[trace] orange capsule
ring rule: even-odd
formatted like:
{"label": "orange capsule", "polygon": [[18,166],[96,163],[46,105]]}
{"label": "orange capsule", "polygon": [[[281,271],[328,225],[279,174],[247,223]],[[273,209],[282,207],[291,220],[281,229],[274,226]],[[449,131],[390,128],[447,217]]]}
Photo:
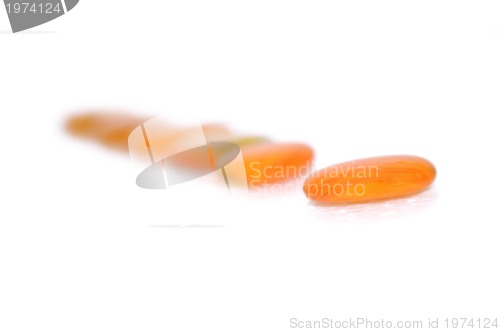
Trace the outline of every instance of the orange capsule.
{"label": "orange capsule", "polygon": [[[241,150],[245,164],[246,176],[246,180],[250,187],[287,181],[293,178],[307,175],[313,156],[313,150],[307,145],[295,143],[275,144],[270,142],[265,137],[255,136],[243,136],[237,135],[223,125],[217,124],[207,124],[202,127],[206,143],[219,142],[227,142],[236,144]],[[130,143],[128,139],[131,132],[147,119],[136,117],[122,113],[95,112],[71,117],[67,123],[67,130],[74,135],[93,139],[113,149],[127,150]],[[168,123],[163,123],[155,127],[148,129],[148,144],[158,151],[167,151],[178,144],[192,139],[198,135],[200,127],[186,128],[177,128]],[[214,169],[216,165],[222,164],[233,151],[229,149],[226,154],[223,144],[213,151],[201,149],[195,149],[189,153],[177,155],[171,161],[174,165],[190,170],[204,170],[208,168]],[[137,149],[144,152],[144,161],[150,161],[150,156],[147,150]],[[206,163],[207,155],[210,151],[210,164]]]}
{"label": "orange capsule", "polygon": [[96,140],[109,147],[126,151],[128,147],[128,137],[132,130],[138,126],[146,120],[145,118],[139,118],[127,114],[115,112],[93,112],[74,116],[68,119],[66,126],[67,130],[72,134],[78,136],[90,138]]}
{"label": "orange capsule", "polygon": [[264,143],[262,144],[252,145],[248,147],[242,147],[242,153],[245,165],[248,185],[251,187],[267,184],[282,182],[301,176],[307,175],[309,169],[314,156],[312,148],[305,144],[293,143]]}
{"label": "orange capsule", "polygon": [[[128,137],[133,130],[144,123],[148,119],[133,116],[125,113],[115,112],[91,112],[70,117],[66,124],[66,129],[73,135],[87,138],[95,140],[110,148],[124,151],[128,151]],[[177,141],[188,140],[193,134],[198,132],[196,128],[178,128],[169,123],[161,123],[161,125],[151,130],[155,133],[155,145],[157,149],[167,148]],[[224,125],[216,124],[207,124],[202,127],[206,136],[212,139],[229,136],[231,133]]]}
{"label": "orange capsule", "polygon": [[[208,167],[212,168],[214,167],[206,164],[206,159],[210,157],[212,164],[222,165],[226,163],[231,159],[234,158],[233,154],[235,145],[238,149],[254,145],[269,142],[266,138],[255,136],[246,136],[242,137],[234,136],[228,136],[227,138],[219,141],[207,141],[207,146],[208,150],[202,149],[196,149],[187,153],[176,155],[175,158],[171,158],[172,164],[189,170],[196,170],[200,171]],[[232,144],[220,144],[221,142],[228,143],[234,143]],[[209,135],[206,135],[208,140]]]}
{"label": "orange capsule", "polygon": [[348,203],[363,202],[393,198],[414,194],[426,189],[434,182],[436,175],[436,170],[433,164],[427,160],[416,156],[398,155],[396,156],[383,156],[357,160],[334,165],[316,172],[307,179],[303,188],[307,197],[313,201],[327,203]]}

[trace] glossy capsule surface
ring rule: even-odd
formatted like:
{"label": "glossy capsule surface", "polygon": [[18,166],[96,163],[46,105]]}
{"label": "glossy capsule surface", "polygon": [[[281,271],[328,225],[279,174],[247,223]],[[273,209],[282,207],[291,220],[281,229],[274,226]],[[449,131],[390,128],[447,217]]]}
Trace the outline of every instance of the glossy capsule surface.
{"label": "glossy capsule surface", "polygon": [[436,169],[431,162],[421,157],[406,155],[397,155],[395,156],[386,156],[361,159],[334,165],[315,172],[306,181],[303,188],[307,197],[315,202],[328,203],[350,203],[374,201],[399,197],[418,193],[428,188],[436,178]]}

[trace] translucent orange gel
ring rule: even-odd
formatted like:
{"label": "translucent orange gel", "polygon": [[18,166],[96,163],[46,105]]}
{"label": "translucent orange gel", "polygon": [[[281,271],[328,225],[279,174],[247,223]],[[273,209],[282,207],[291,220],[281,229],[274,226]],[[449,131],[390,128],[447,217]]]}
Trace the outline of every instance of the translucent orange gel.
{"label": "translucent orange gel", "polygon": [[416,156],[399,155],[401,156],[384,156],[357,160],[334,165],[316,172],[307,179],[303,188],[307,197],[313,201],[327,203],[348,203],[363,202],[393,198],[418,193],[428,188],[436,178],[436,170],[433,164],[427,160]]}
{"label": "translucent orange gel", "polygon": [[293,143],[271,143],[267,144],[260,144],[242,148],[242,152],[246,169],[247,181],[250,187],[281,182],[306,174],[311,165],[314,155],[312,148],[305,144]]}

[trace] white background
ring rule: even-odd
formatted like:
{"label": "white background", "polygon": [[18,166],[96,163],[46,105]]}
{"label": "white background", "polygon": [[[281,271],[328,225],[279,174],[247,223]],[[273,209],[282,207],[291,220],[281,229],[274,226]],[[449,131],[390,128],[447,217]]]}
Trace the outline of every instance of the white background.
{"label": "white background", "polygon": [[[6,13],[0,8],[1,205],[0,210],[0,331],[288,331],[291,317],[306,320],[358,317],[387,320],[500,316],[498,252],[500,248],[498,126],[500,75],[500,1],[152,1],[84,0],[64,17],[23,33],[11,34]],[[268,135],[277,141],[304,141],[315,147],[318,168],[351,159],[388,154],[417,154],[434,162],[439,174],[433,189],[410,199],[342,207],[320,207],[310,204],[299,189],[288,194],[254,195],[246,199],[232,199],[219,192],[168,193],[138,189],[128,167],[128,157],[67,136],[62,127],[68,114],[95,108],[125,110],[138,113],[223,122],[251,133]],[[225,227],[201,228],[155,227],[151,225],[188,224],[201,220]]]}

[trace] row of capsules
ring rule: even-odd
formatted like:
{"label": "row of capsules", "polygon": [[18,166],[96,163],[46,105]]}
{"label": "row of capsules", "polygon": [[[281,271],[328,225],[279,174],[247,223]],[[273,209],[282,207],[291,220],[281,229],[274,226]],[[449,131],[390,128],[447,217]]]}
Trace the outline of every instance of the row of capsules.
{"label": "row of capsules", "polygon": [[[68,119],[66,127],[71,134],[97,141],[111,149],[125,151],[144,151],[142,157],[151,164],[168,161],[173,168],[182,170],[172,175],[171,181],[184,181],[223,168],[236,156],[235,151],[241,152],[242,162],[244,166],[243,179],[236,179],[252,189],[288,181],[305,174],[304,170],[310,170],[314,156],[314,151],[309,145],[300,143],[277,143],[261,136],[240,136],[221,124],[207,124],[190,127],[178,127],[163,119],[138,117],[120,112],[98,112],[74,115]],[[335,203],[344,204],[383,200],[416,194],[430,187],[436,176],[436,169],[431,162],[421,157],[408,155],[394,155],[361,159],[335,164],[309,174],[303,185],[304,192],[310,200],[320,203]],[[145,144],[147,149],[138,149],[136,144]],[[138,135],[146,140],[131,139]],[[191,171],[191,175],[186,176],[185,170]],[[189,152],[175,153],[184,150]],[[151,128],[146,134],[146,128]]]}

